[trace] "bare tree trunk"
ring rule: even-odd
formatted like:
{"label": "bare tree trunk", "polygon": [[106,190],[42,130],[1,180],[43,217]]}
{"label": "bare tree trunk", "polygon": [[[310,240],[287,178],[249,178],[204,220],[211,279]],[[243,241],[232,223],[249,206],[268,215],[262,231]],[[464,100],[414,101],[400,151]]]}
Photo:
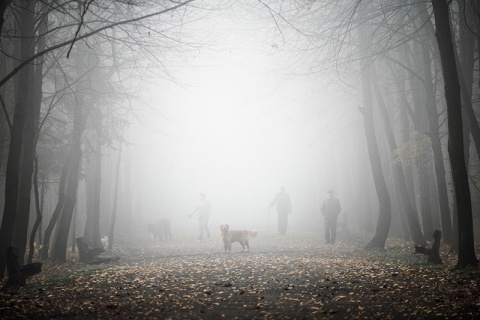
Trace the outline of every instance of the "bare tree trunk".
{"label": "bare tree trunk", "polygon": [[41,244],[43,243],[43,232],[42,228],[43,222],[43,215],[45,199],[46,189],[46,183],[45,178],[42,178],[41,184],[40,195],[40,200],[39,198],[40,206],[40,211],[42,214],[42,218],[40,221],[37,234],[38,234],[38,243]]}
{"label": "bare tree trunk", "polygon": [[[80,160],[82,155],[81,146],[81,133],[74,133],[74,141],[71,148],[72,158],[72,162],[67,179],[65,199],[64,205],[61,211],[60,218],[55,235],[52,248],[52,259],[61,262],[66,262],[66,257],[68,238],[73,212],[76,205],[76,199],[79,180]],[[73,131],[78,131],[78,127],[77,129]]]}
{"label": "bare tree trunk", "polygon": [[[409,104],[406,93],[405,77],[405,73],[403,69],[396,71],[391,65],[390,69],[393,76],[394,76],[395,82],[398,88],[400,108],[399,112],[400,114],[400,120],[402,124],[402,134],[404,143],[410,143],[410,140],[416,138],[416,134],[414,131],[412,137],[410,137],[410,122],[413,124],[413,128],[418,131],[419,124],[421,121],[421,116],[419,117],[415,116],[415,112],[418,108],[413,111]],[[406,164],[402,163],[405,171],[405,177],[407,184],[407,189],[412,191],[409,193],[411,202],[416,208],[416,195],[414,181],[410,181],[409,175],[413,175],[413,160]],[[422,211],[422,217],[428,216],[429,209],[430,208],[424,205],[423,200],[430,199],[422,194],[423,190],[419,180],[417,178],[418,191],[420,194],[420,207]],[[402,224],[402,227],[407,225],[406,219],[405,215],[400,215]],[[409,70],[413,70],[409,65],[409,60],[405,56],[404,60],[405,64]],[[421,167],[417,165],[417,170],[420,175]],[[405,233],[409,235],[407,239],[411,238],[410,233]],[[408,115],[410,115],[411,122],[409,119]],[[425,224],[424,226],[424,235],[425,233]],[[414,164],[418,164],[417,160]],[[413,77],[410,74],[410,79]],[[411,180],[414,180],[412,176]]]}
{"label": "bare tree trunk", "polygon": [[[132,217],[132,198],[133,198],[131,185],[132,177],[132,169],[131,171],[132,163],[132,151],[131,147],[127,144],[124,148],[125,149],[124,153],[125,173],[125,181],[124,192],[123,194],[125,223],[126,229],[124,233],[129,234],[130,230],[130,226],[133,220]],[[128,127],[127,132],[128,134]]]}
{"label": "bare tree trunk", "polygon": [[121,141],[120,144],[120,148],[119,146],[117,165],[116,164],[115,181],[114,194],[113,207],[112,211],[110,229],[109,233],[108,246],[108,250],[111,251],[113,247],[114,237],[115,226],[117,214],[118,191],[119,186],[120,168],[122,151],[122,147],[123,143]]}
{"label": "bare tree trunk", "polygon": [[[478,155],[480,155],[480,128],[478,122],[472,103],[472,87],[473,83],[474,57],[474,34],[470,31],[474,29],[474,9],[471,1],[458,1],[460,9],[459,28],[459,56],[457,60],[457,68],[459,79],[463,109],[467,125],[463,126],[470,131]],[[468,147],[470,142],[468,131],[467,129],[467,135],[464,139],[466,141],[465,154],[466,163],[468,169],[469,155],[469,151]]]}
{"label": "bare tree trunk", "polygon": [[75,105],[73,105],[73,125],[68,156],[64,166],[60,183],[59,198],[54,214],[55,218],[58,222],[53,241],[51,256],[53,260],[61,262],[66,262],[66,258],[68,242],[73,213],[76,207],[80,171],[82,160],[82,140],[86,126],[86,122],[92,108],[86,104],[85,90],[90,86],[88,77],[85,77],[85,72],[94,62],[91,56],[86,54],[85,45],[81,44],[76,46],[74,54],[76,74],[79,79],[75,84],[75,88],[77,92],[76,96]]}
{"label": "bare tree trunk", "polygon": [[[43,57],[39,57],[35,62],[35,67],[28,82],[32,85],[30,92],[23,92],[22,94],[31,95],[29,102],[30,105],[25,118],[25,122],[20,169],[19,187],[16,222],[15,223],[13,244],[18,250],[19,258],[22,264],[25,257],[28,235],[28,227],[29,223],[32,183],[32,179],[36,145],[38,138],[39,121],[42,97],[43,73]],[[23,7],[21,15],[26,14],[30,20],[34,14],[42,18],[39,24],[39,34],[46,34],[46,27],[48,17],[45,13],[45,9],[50,8],[45,4],[40,4],[37,9],[37,1],[30,1],[29,3],[32,7]],[[31,34],[30,38],[31,46],[29,53],[25,56],[26,60],[35,54],[35,41],[37,41],[37,51],[45,50],[46,44],[44,36],[34,38],[35,34],[35,28],[34,21],[29,21],[29,29],[26,31]],[[41,223],[41,219],[38,223]]]}
{"label": "bare tree trunk", "polygon": [[77,195],[77,203],[75,206],[72,219],[72,223],[71,242],[71,251],[73,254],[76,250],[76,226],[78,214],[78,193]]}
{"label": "bare tree trunk", "polygon": [[[63,203],[60,210],[58,225],[56,230],[52,248],[52,259],[61,262],[66,262],[66,258],[69,234],[72,223],[72,217],[76,206],[82,155],[82,138],[85,130],[88,113],[89,108],[85,108],[85,95],[82,91],[77,94],[76,104],[73,110],[73,127],[69,153],[70,163],[68,167],[64,190]],[[79,54],[75,57],[77,66],[76,69],[77,75],[81,75],[86,67],[84,59]],[[77,82],[77,88],[81,91],[84,81]]]}
{"label": "bare tree trunk", "polygon": [[[430,192],[430,184],[429,180],[430,178],[428,172],[429,165],[425,159],[420,159],[420,156],[416,156],[416,163],[418,178],[418,186],[421,212],[422,226],[424,236],[428,235],[433,234],[434,230],[433,223],[433,217],[431,205]],[[418,133],[416,136],[417,144],[422,144],[423,138],[426,136],[422,133]]]}
{"label": "bare tree trunk", "polygon": [[[361,73],[363,100],[363,106],[362,110],[364,127],[367,141],[368,151],[373,178],[379,202],[380,207],[375,234],[371,241],[366,245],[366,249],[384,249],[387,237],[389,232],[391,219],[391,207],[390,200],[382,170],[381,162],[376,139],[373,115],[373,107],[371,83],[371,76],[367,59],[368,55],[368,45],[369,41],[368,37],[370,33],[366,25],[362,24],[359,28],[359,40],[362,60],[361,61]],[[360,3],[360,14],[365,16],[366,4]]]}
{"label": "bare tree trunk", "polygon": [[439,119],[439,114],[436,105],[435,91],[432,77],[430,48],[429,43],[431,26],[429,25],[430,18],[427,13],[426,4],[423,2],[417,2],[417,9],[422,22],[424,34],[421,43],[423,55],[422,54],[424,69],[424,83],[426,94],[426,105],[429,127],[429,136],[431,143],[433,155],[436,184],[438,196],[441,223],[443,238],[446,243],[452,244],[453,240],[453,234],[450,207],[449,206],[445,167],[441,142],[440,138]]}
{"label": "bare tree trunk", "polygon": [[[31,98],[33,90],[33,84],[34,64],[30,63],[20,71],[18,82],[16,89],[16,104],[11,133],[9,151],[7,163],[5,189],[5,199],[2,223],[0,229],[0,279],[3,279],[6,265],[4,252],[7,247],[12,245],[14,240],[15,229],[22,233],[27,232],[26,227],[24,231],[17,227],[17,221],[19,200],[21,184],[24,185],[27,179],[28,173],[22,174],[23,178],[23,183],[21,183],[20,169],[28,169],[27,163],[22,161],[22,152],[29,148],[24,146],[25,139],[30,136],[24,134],[26,127],[33,123],[33,114],[29,109],[31,106]],[[22,1],[22,5],[29,9],[22,10],[19,18],[21,26],[22,36],[20,47],[21,55],[21,60],[30,56],[34,50],[34,43],[33,38],[34,30],[33,26],[36,1]],[[25,221],[20,221],[20,225],[25,225]],[[25,245],[23,248],[23,253],[25,251],[26,241],[25,237]],[[20,262],[23,263],[23,255]],[[30,188],[31,186],[31,175],[30,177]]]}
{"label": "bare tree trunk", "polygon": [[[408,144],[410,141],[410,127],[411,127],[407,112],[408,107],[403,100],[404,98],[406,101],[405,88],[405,79],[399,80],[398,78],[396,82],[400,82],[404,85],[402,89],[398,83],[396,84],[399,88],[399,98],[400,102],[399,115],[400,137],[400,145],[404,144]],[[415,188],[415,182],[413,174],[413,166],[411,162],[406,163],[402,162],[404,168],[405,178],[407,185],[407,189],[410,199],[411,203],[415,205],[416,201]],[[404,76],[404,72],[402,72],[402,76]]]}
{"label": "bare tree trunk", "polygon": [[[423,83],[420,79],[424,80],[421,75],[415,75],[411,74],[409,80],[414,107],[412,111],[412,122],[417,132],[414,137],[418,152],[415,153],[415,164],[417,171],[417,175],[418,195],[421,212],[423,231],[424,236],[430,235],[434,233],[430,196],[430,187],[428,179],[429,174],[427,170],[430,159],[428,151],[422,152],[424,148],[423,140],[428,129],[428,114],[425,105],[427,102],[427,93],[421,90],[416,90],[413,88],[421,88]],[[405,56],[405,63],[410,70],[424,70],[425,67],[423,61],[417,57],[422,55],[422,47],[415,42],[414,43],[412,56]]]}
{"label": "bare tree trunk", "polygon": [[[0,137],[3,137],[0,140],[0,172],[4,178],[6,161],[3,159],[6,159],[10,133],[12,124],[11,118],[13,115],[14,109],[14,105],[8,102],[13,94],[11,86],[8,88],[5,86],[0,88],[0,105],[1,109],[0,114]],[[8,59],[6,55],[0,55],[0,78],[4,77],[9,69],[10,70],[14,67],[12,61],[14,59]],[[3,52],[11,52],[11,48],[14,46],[12,42],[18,39],[0,39]],[[4,179],[2,177],[2,182],[0,186],[1,198],[0,206],[4,206]],[[7,1],[3,1],[6,3],[1,2],[0,6],[4,5],[7,6]],[[1,13],[0,19],[3,19],[3,10]]]}
{"label": "bare tree trunk", "polygon": [[40,198],[38,184],[38,159],[39,158],[35,157],[34,164],[34,176],[33,180],[35,200],[36,218],[31,232],[29,244],[29,251],[27,259],[27,263],[32,263],[35,246],[34,247],[35,239],[35,235],[41,223],[42,219],[42,213],[40,205]]}
{"label": "bare tree trunk", "polygon": [[45,231],[41,252],[41,259],[44,260],[48,259],[49,255],[50,238],[54,230],[54,228],[63,209],[65,203],[66,195],[66,187],[67,177],[69,173],[72,162],[72,155],[69,153],[66,158],[62,168],[59,184],[58,198],[57,203],[48,225]]}
{"label": "bare tree trunk", "polygon": [[455,197],[458,209],[458,239],[459,243],[458,250],[458,259],[456,268],[464,268],[468,266],[476,266],[478,261],[475,255],[474,245],[473,224],[471,201],[467,172],[465,164],[463,137],[463,129],[461,109],[461,99],[460,88],[453,44],[452,39],[448,4],[446,0],[436,0],[432,2],[436,26],[436,34],[442,66],[445,89],[445,96],[447,104],[448,124],[449,134],[448,145],[452,174],[453,183],[455,190]]}
{"label": "bare tree trunk", "polygon": [[87,219],[84,232],[84,237],[89,246],[93,248],[101,247],[100,221],[101,177],[102,143],[101,136],[102,132],[101,128],[102,124],[101,110],[96,109],[95,118],[95,124],[96,139],[94,153],[94,159],[93,172],[92,170],[92,166],[90,166],[90,172],[87,176],[87,186],[90,190],[87,193],[90,199],[87,208]]}
{"label": "bare tree trunk", "polygon": [[[36,219],[33,226],[30,237],[29,250],[29,254],[27,259],[28,263],[32,263],[33,255],[34,251],[35,235],[42,220],[42,212],[40,207],[40,203],[38,185],[38,158],[36,154],[32,154],[33,158],[34,172],[33,184],[34,188]],[[43,93],[42,89],[43,81],[43,67],[44,57],[37,58],[35,69],[34,80],[35,86],[33,99],[34,113],[34,125],[32,128],[38,128],[39,119],[41,104]],[[37,47],[37,51],[44,50],[46,46],[45,33],[46,35],[48,20],[48,15],[43,12],[47,5],[42,3],[42,8],[40,9],[41,19],[39,26],[39,34]],[[32,152],[35,153],[36,146],[38,141],[39,134],[39,130],[35,129],[35,135],[32,148]],[[26,227],[28,228],[28,218]],[[19,253],[22,254],[22,253],[19,249]],[[29,214],[28,210],[26,214]],[[29,195],[28,199],[30,199]]]}
{"label": "bare tree trunk", "polygon": [[[392,165],[394,178],[394,182],[405,212],[404,211],[412,239],[416,245],[421,246],[427,245],[422,232],[416,210],[412,204],[408,194],[403,167],[401,163],[395,161]],[[390,150],[391,155],[397,148],[397,146],[390,123],[390,120],[388,114],[378,82],[378,78],[374,76],[372,79],[375,94],[377,98],[380,113],[383,119],[385,134]]]}

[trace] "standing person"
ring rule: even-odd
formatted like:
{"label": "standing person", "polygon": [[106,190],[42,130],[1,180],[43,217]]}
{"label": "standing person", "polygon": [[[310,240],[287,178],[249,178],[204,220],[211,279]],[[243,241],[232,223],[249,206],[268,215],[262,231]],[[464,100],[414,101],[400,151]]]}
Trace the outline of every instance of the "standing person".
{"label": "standing person", "polygon": [[335,198],[333,190],[327,190],[328,198],[323,201],[321,208],[321,212],[325,218],[325,234],[326,244],[334,244],[336,236],[337,221],[337,217],[341,210],[340,201],[336,198]]}
{"label": "standing person", "polygon": [[193,212],[188,215],[190,219],[192,215],[196,213],[198,214],[198,218],[200,231],[200,235],[199,240],[203,240],[204,231],[206,232],[207,236],[207,238],[210,238],[210,233],[208,227],[209,214],[211,210],[211,206],[209,202],[207,201],[206,196],[204,193],[200,193],[199,196],[199,201],[197,205],[195,210]]}
{"label": "standing person", "polygon": [[285,236],[287,227],[288,219],[288,215],[292,212],[292,207],[290,197],[286,192],[285,187],[281,186],[280,191],[274,197],[269,207],[276,206],[278,217],[278,228],[279,234]]}

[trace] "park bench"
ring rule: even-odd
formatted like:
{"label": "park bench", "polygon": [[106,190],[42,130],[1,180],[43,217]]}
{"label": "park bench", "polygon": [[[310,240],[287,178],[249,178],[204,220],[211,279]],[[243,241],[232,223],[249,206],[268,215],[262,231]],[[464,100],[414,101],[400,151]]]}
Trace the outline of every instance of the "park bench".
{"label": "park bench", "polygon": [[415,246],[415,252],[418,253],[423,254],[428,256],[428,261],[426,262],[430,262],[436,264],[443,264],[443,262],[441,259],[439,252],[440,247],[441,231],[437,230],[435,230],[433,235],[434,241],[432,245],[432,248],[426,248],[423,246]]}

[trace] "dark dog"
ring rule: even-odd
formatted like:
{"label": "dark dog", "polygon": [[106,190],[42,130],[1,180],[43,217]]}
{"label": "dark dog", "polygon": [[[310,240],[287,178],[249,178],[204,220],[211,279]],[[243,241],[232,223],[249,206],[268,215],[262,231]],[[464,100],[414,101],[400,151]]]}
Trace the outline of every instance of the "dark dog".
{"label": "dark dog", "polygon": [[254,237],[258,234],[256,230],[230,230],[228,224],[223,224],[220,226],[221,232],[221,238],[224,245],[224,252],[231,252],[232,243],[239,242],[242,246],[242,252],[244,252],[246,246],[248,252],[249,250],[249,237]]}
{"label": "dark dog", "polygon": [[156,244],[157,240],[162,241],[168,241],[172,239],[171,232],[171,227],[169,219],[163,218],[153,223],[149,223],[147,226],[148,231],[152,233],[154,242]]}

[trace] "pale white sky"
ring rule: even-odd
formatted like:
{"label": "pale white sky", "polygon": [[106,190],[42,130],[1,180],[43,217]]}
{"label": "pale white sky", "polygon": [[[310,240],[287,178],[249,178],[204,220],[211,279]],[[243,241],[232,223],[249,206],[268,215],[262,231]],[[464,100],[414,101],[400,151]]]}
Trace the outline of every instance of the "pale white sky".
{"label": "pale white sky", "polygon": [[345,128],[341,121],[350,122],[356,108],[349,106],[349,97],[332,87],[326,87],[322,77],[291,76],[295,72],[287,61],[296,58],[281,43],[278,48],[272,45],[280,40],[273,24],[263,28],[253,27],[252,20],[241,23],[238,10],[234,16],[211,15],[189,29],[208,31],[210,41],[205,48],[191,54],[185,67],[177,70],[174,75],[180,84],[157,79],[157,86],[146,88],[160,116],[150,115],[146,122],[161,133],[148,131],[139,126],[132,127],[132,139],[145,146],[137,148],[137,178],[144,182],[143,195],[147,216],[164,215],[180,221],[194,208],[198,193],[205,192],[213,205],[212,223],[253,224],[252,228],[261,229],[266,223],[268,204],[281,185],[285,186],[292,197],[295,215],[293,221],[315,214],[315,199],[323,185],[317,181],[323,167],[328,171],[327,164],[319,154],[319,150],[329,150],[342,136],[332,131]]}

